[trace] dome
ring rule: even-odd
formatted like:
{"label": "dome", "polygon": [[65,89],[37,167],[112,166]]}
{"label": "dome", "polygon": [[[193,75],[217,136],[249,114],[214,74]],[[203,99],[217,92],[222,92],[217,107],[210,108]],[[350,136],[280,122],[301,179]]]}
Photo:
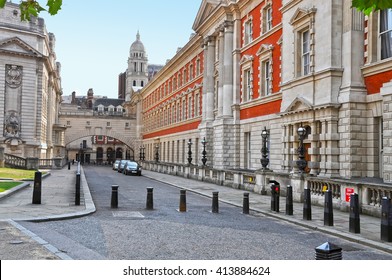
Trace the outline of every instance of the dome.
{"label": "dome", "polygon": [[130,46],[130,50],[131,54],[133,52],[145,52],[145,49],[143,44],[140,40],[140,36],[139,31],[136,36],[136,41],[132,43],[131,48]]}

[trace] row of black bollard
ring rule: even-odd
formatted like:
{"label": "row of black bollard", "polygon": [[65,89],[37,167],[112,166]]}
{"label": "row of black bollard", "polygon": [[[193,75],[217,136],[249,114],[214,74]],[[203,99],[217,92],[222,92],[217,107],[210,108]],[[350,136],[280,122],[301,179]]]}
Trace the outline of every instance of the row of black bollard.
{"label": "row of black bollard", "polygon": [[387,197],[383,197],[382,199],[381,208],[381,240],[384,241],[388,242],[392,242],[392,214],[391,199]]}
{"label": "row of black bollard", "polygon": [[270,180],[271,198],[271,211],[279,212],[279,203],[280,189],[280,185],[277,181],[273,180]]}
{"label": "row of black bollard", "polygon": [[42,183],[42,173],[38,171],[36,173],[35,171],[34,182],[33,191],[32,204],[41,204]]}
{"label": "row of black bollard", "polygon": [[80,186],[81,180],[80,182],[81,177],[80,173],[77,173],[76,175],[75,192],[75,205],[80,205]]}

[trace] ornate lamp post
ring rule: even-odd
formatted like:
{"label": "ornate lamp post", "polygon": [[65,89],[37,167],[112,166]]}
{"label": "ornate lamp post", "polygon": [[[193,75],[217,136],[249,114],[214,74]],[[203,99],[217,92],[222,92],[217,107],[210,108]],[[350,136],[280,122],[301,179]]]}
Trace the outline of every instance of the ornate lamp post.
{"label": "ornate lamp post", "polygon": [[158,143],[155,147],[156,151],[155,152],[155,161],[158,162],[159,160],[159,147]]}
{"label": "ornate lamp post", "polygon": [[189,165],[191,165],[192,159],[192,153],[191,148],[192,144],[191,139],[189,139],[188,144],[188,161]]}
{"label": "ornate lamp post", "polygon": [[206,157],[206,153],[207,154],[205,149],[207,142],[205,138],[205,136],[201,142],[203,146],[202,157],[202,162],[205,167],[207,159]]}
{"label": "ornate lamp post", "polygon": [[141,161],[144,161],[145,159],[145,147],[143,146],[141,146]]}
{"label": "ornate lamp post", "polygon": [[268,155],[269,151],[267,147],[267,140],[269,136],[269,134],[268,129],[267,131],[265,126],[261,134],[262,140],[262,150],[261,148],[262,157],[260,160],[262,167],[263,170],[268,170],[267,165],[268,167],[269,162]]}
{"label": "ornate lamp post", "polygon": [[305,150],[303,142],[306,134],[306,129],[302,126],[302,122],[301,125],[298,129],[297,132],[299,136],[299,143],[298,154],[299,160],[297,161],[297,165],[299,169],[300,173],[304,173],[307,165],[307,161],[305,159]]}

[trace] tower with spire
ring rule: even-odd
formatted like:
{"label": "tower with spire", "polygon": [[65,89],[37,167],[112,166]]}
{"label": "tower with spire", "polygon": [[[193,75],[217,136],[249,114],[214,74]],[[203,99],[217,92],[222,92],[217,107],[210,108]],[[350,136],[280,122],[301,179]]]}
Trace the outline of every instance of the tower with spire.
{"label": "tower with spire", "polygon": [[144,46],[140,39],[140,34],[138,30],[136,37],[136,41],[133,42],[131,46],[128,61],[128,67],[126,73],[126,90],[127,94],[134,92],[142,88],[147,84],[148,80],[148,59],[146,51]]}

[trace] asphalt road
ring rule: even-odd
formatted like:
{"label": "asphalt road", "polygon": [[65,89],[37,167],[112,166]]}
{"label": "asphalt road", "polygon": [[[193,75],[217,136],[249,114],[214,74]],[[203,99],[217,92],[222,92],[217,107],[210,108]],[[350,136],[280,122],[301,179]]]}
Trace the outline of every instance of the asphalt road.
{"label": "asphalt road", "polygon": [[[314,260],[316,247],[328,241],[343,248],[343,259],[364,260],[373,260],[392,259],[390,254],[297,226],[255,213],[245,216],[240,208],[221,203],[219,205],[219,214],[211,212],[212,202],[210,198],[187,192],[187,212],[179,212],[180,189],[149,179],[143,176],[126,176],[113,171],[109,167],[85,166],[84,169],[97,210],[94,214],[77,219],[37,223],[25,222],[20,224],[74,259],[85,260],[107,259],[112,260],[228,260]],[[118,209],[111,208],[112,185],[119,185],[118,194]],[[147,188],[153,187],[154,210],[146,210]]]}

